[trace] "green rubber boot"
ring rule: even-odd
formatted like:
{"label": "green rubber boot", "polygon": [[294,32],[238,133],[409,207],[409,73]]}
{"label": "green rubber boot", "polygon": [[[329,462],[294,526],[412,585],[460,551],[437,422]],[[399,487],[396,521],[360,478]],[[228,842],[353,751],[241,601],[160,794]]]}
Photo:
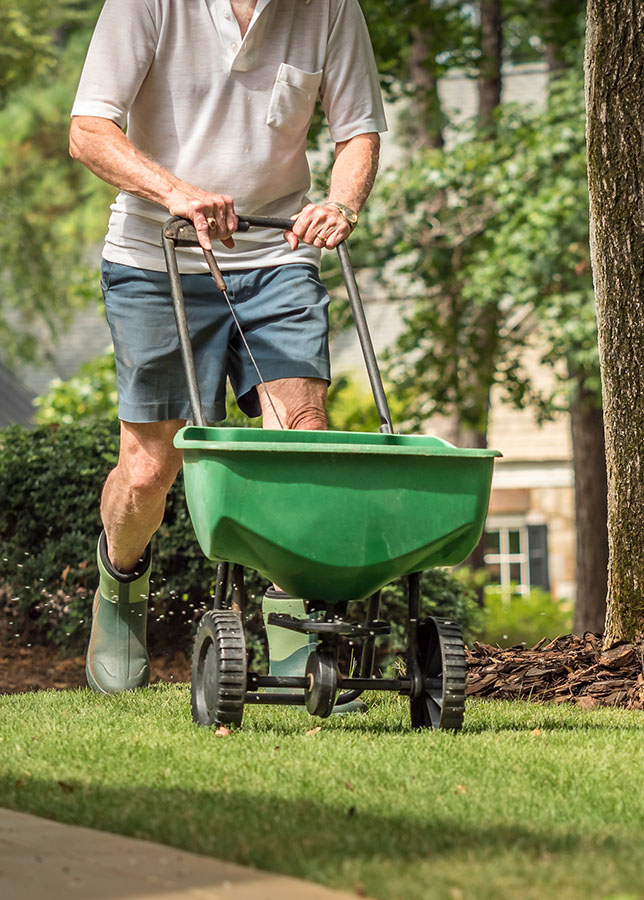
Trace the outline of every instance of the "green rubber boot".
{"label": "green rubber boot", "polygon": [[[316,636],[303,634],[274,625],[265,624],[269,653],[269,674],[273,676],[296,677],[304,677],[306,664],[309,655],[316,647],[318,642]],[[262,606],[263,619],[266,624],[270,613],[287,614],[297,618],[307,618],[306,605],[304,599],[294,598],[284,592],[269,588],[264,595]],[[367,705],[358,699],[335,707],[332,714],[340,714],[367,711]],[[274,688],[270,692],[291,693],[289,688]]]}
{"label": "green rubber boot", "polygon": [[[304,677],[306,664],[309,655],[316,647],[317,641],[314,635],[303,634],[274,625],[265,624],[269,653],[269,674],[273,676],[296,677]],[[292,597],[284,592],[269,588],[264,595],[262,606],[263,620],[266,624],[270,613],[288,614],[296,618],[306,618],[307,614],[304,600]],[[290,689],[283,689],[288,693]]]}
{"label": "green rubber boot", "polygon": [[90,688],[97,692],[110,694],[142,687],[148,684],[150,675],[146,641],[147,607],[151,561],[151,551],[148,545],[136,570],[127,576],[115,570],[108,558],[106,537],[104,531],[99,538],[97,555],[100,578],[94,600],[92,625],[86,661],[86,676]]}

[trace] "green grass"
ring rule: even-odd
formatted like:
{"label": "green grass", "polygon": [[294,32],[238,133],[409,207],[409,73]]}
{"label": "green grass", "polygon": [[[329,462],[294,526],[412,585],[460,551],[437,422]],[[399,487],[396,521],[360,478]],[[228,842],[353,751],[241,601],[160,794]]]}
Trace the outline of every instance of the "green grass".
{"label": "green grass", "polygon": [[[511,898],[610,898],[624,900],[644,897],[644,716],[640,713],[606,709],[586,711],[549,705],[470,702],[462,734],[410,732],[407,702],[378,695],[368,715],[318,721],[296,710],[247,707],[243,728],[224,738],[190,723],[188,687],[166,685],[112,698],[81,691],[4,696],[0,701],[0,805],[68,822],[151,839],[192,851],[297,876],[388,900]],[[321,732],[305,734],[319,723]]]}

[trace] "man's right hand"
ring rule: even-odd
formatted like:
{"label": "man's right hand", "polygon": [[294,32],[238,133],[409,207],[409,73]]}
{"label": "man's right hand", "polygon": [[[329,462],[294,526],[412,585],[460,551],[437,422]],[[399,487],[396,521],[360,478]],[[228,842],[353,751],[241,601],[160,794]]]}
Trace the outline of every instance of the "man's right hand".
{"label": "man's right hand", "polygon": [[232,198],[226,195],[212,194],[197,188],[192,187],[187,191],[177,187],[172,192],[169,199],[168,208],[171,214],[189,219],[193,222],[200,245],[205,249],[212,249],[211,239],[219,240],[228,248],[234,247],[234,241],[232,235],[237,229],[238,220],[234,210],[234,202]]}
{"label": "man's right hand", "polygon": [[114,121],[100,117],[74,116],[70,130],[70,155],[81,162],[100,178],[122,190],[165,207],[174,215],[189,219],[194,223],[199,242],[204,249],[212,249],[211,238],[220,240],[229,248],[235,246],[231,236],[237,229],[237,219],[232,198],[225,195],[211,193],[183,181],[137,148]]}

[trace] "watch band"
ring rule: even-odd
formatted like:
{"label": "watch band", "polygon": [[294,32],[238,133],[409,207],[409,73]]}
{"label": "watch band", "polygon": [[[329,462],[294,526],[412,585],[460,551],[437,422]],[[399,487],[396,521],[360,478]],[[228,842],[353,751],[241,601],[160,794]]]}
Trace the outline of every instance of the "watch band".
{"label": "watch band", "polygon": [[345,205],[337,201],[327,201],[323,206],[331,206],[337,209],[345,219],[352,229],[356,226],[358,219],[358,215],[356,212]]}

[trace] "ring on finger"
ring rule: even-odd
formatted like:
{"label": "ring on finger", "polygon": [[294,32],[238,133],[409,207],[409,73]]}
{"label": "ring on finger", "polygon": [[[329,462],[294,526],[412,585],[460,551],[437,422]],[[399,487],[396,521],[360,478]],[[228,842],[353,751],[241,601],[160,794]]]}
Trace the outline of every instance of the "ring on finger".
{"label": "ring on finger", "polygon": [[209,228],[210,229],[215,230],[217,227],[216,219],[213,217],[208,217],[207,220],[207,224]]}
{"label": "ring on finger", "polygon": [[321,242],[323,246],[326,246],[326,239],[320,234],[322,233],[318,233],[315,238]]}

